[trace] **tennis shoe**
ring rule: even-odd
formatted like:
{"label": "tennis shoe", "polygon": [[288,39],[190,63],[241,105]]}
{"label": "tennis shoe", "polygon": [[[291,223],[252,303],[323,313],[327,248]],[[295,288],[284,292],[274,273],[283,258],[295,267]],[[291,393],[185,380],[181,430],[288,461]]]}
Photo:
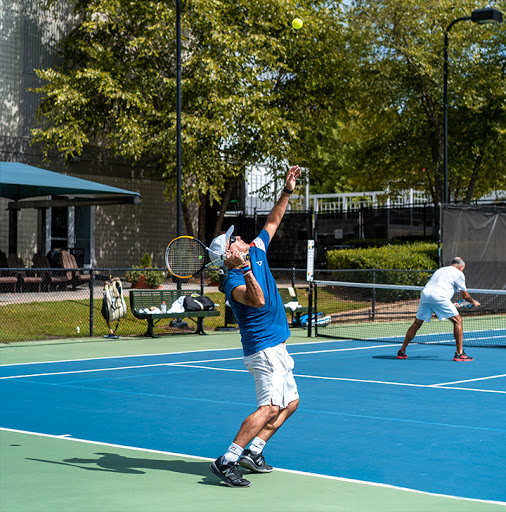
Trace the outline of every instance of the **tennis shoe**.
{"label": "tennis shoe", "polygon": [[215,461],[210,464],[210,470],[230,487],[247,487],[251,485],[250,481],[244,479],[242,475],[239,470],[239,465],[238,461],[232,462],[226,463],[228,464],[223,463],[223,455]]}
{"label": "tennis shoe", "polygon": [[471,357],[465,354],[465,352],[461,353],[463,354],[458,354],[456,351],[454,358],[453,357],[453,361],[473,361],[473,357]]}
{"label": "tennis shoe", "polygon": [[407,359],[408,357],[405,351],[399,350],[397,355],[397,359]]}
{"label": "tennis shoe", "polygon": [[267,464],[263,455],[263,453],[255,454],[250,450],[246,448],[243,453],[239,459],[239,464],[244,467],[254,472],[259,473],[268,473],[273,471],[273,467]]}

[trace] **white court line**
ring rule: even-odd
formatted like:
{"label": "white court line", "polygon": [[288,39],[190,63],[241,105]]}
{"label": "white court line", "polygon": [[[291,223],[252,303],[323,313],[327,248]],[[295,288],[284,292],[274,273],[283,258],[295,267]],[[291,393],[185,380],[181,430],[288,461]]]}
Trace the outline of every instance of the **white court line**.
{"label": "white court line", "polygon": [[[155,364],[105,368],[43,373],[0,377],[0,380],[16,379],[47,376],[76,374],[117,371],[133,369],[168,366],[220,371],[226,371],[242,373],[247,373],[247,370],[241,369],[231,369],[202,366],[199,364],[209,362],[213,363],[217,362],[242,360],[242,357],[214,359],[195,361],[167,363],[159,363]],[[428,385],[404,383],[400,382],[359,379],[294,374],[295,377],[302,378],[311,378],[317,380],[325,380],[366,383],[410,387],[472,391],[489,393],[506,394],[506,391],[480,389],[472,388],[450,387],[446,385],[451,383],[432,384]],[[393,345],[380,345],[365,347],[360,347],[293,353],[292,356],[331,352],[362,350],[389,347]],[[485,380],[487,377],[463,381],[458,381],[454,383],[467,382],[475,380]]]}
{"label": "white court line", "polygon": [[[462,497],[437,493],[432,493],[393,485],[334,476],[280,468],[273,468],[277,471],[286,473],[330,480],[354,483],[376,487],[392,489],[420,494],[424,495],[440,497],[463,501],[496,504],[506,506],[506,502],[476,499]],[[203,461],[211,461],[215,459],[210,458],[159,450],[149,449],[124,445],[94,441],[77,438],[67,437],[69,435],[60,436],[35,432],[0,427],[3,431],[56,439],[73,442],[118,448],[133,451],[139,451],[149,453],[165,455]]]}
{"label": "white court line", "polygon": [[[294,377],[321,380],[352,382],[379,384],[406,387],[415,387],[431,389],[461,390],[490,393],[506,394],[506,391],[479,389],[471,388],[451,387],[443,385],[435,384],[426,385],[422,384],[416,384],[387,381],[345,378],[308,375],[298,374],[294,374]],[[172,363],[171,366],[181,366],[191,368],[219,371],[245,372],[248,370],[228,369],[202,366],[183,363]]]}
{"label": "white court line", "polygon": [[389,348],[401,345],[401,343],[392,343],[388,344],[383,343],[382,345],[369,346],[363,347],[343,348],[337,349],[333,349],[317,351],[299,352],[290,353],[291,356],[302,355],[312,354],[325,353],[345,351],[364,350],[372,349],[377,348]]}
{"label": "white court line", "polygon": [[[171,363],[157,363],[145,365],[139,365],[93,369],[40,373],[0,377],[0,380],[46,376],[71,374],[90,373],[104,371],[114,371],[162,366],[171,366],[184,365],[188,363],[195,364],[211,362],[221,362],[226,361],[243,360],[242,356],[238,357],[214,359],[209,359],[193,361],[186,361]],[[353,350],[362,350],[374,348],[382,348],[393,345],[377,345],[377,346],[336,349],[323,350],[319,351],[297,352],[290,354],[293,356],[301,354],[307,355],[307,354],[344,351]]]}
{"label": "white court line", "polygon": [[[238,347],[234,348],[224,348],[206,349],[190,351],[185,351],[162,353],[145,354],[98,357],[60,360],[44,361],[39,361],[20,363],[13,363],[0,365],[0,368],[15,366],[53,364],[58,363],[81,362],[115,359],[124,359],[135,358],[152,357],[169,356],[183,354],[187,354],[203,352],[214,352],[235,350],[239,350],[241,348]],[[0,347],[0,355],[3,350],[7,350],[9,349]],[[300,343],[304,345],[309,343]],[[298,345],[297,343],[292,345]]]}
{"label": "white court line", "polygon": [[506,374],[500,374],[502,375],[497,375],[472,379],[463,380],[451,382],[447,382],[438,384],[433,384],[433,386],[442,386],[447,385],[458,384],[468,382],[478,381],[506,377]]}
{"label": "white court line", "polygon": [[[144,365],[139,365],[118,367],[114,367],[94,369],[79,370],[55,372],[51,372],[31,374],[8,376],[0,377],[0,380],[4,380],[21,378],[25,378],[47,376],[57,375],[78,374],[98,372],[116,371],[133,369],[168,366],[176,366],[180,364],[185,364],[184,363],[160,363]],[[200,361],[195,362],[216,362],[242,359],[242,357],[237,358],[233,358],[215,359]]]}
{"label": "white court line", "polygon": [[[117,356],[110,356],[87,358],[72,359],[45,361],[39,361],[19,363],[0,364],[0,368],[13,366],[53,364],[56,363],[83,362],[100,360],[137,358],[150,357],[169,356],[183,354],[189,354],[205,352],[238,351],[242,349],[239,347],[231,347],[227,348],[216,348],[173,352],[146,354],[137,354]],[[293,343],[289,343],[289,346],[293,346],[319,344],[341,343],[358,340],[351,339],[343,339],[323,340],[307,342]],[[0,347],[0,355],[2,351],[13,350],[18,347]]]}

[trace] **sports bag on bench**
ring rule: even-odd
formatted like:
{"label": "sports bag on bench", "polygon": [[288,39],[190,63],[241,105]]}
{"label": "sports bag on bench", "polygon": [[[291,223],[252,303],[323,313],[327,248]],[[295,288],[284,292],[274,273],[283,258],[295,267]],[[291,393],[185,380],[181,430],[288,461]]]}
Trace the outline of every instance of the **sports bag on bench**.
{"label": "sports bag on bench", "polygon": [[204,296],[186,296],[184,300],[184,305],[185,311],[189,312],[194,311],[211,311],[215,309],[215,305],[213,301],[209,298]]}

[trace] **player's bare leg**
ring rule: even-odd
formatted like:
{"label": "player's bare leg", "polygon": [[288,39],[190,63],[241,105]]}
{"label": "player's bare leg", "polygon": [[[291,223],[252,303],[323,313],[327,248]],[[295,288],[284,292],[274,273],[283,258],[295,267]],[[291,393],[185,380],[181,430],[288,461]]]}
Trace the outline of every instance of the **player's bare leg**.
{"label": "player's bare leg", "polygon": [[280,413],[279,406],[267,405],[269,406],[261,406],[244,420],[233,442],[244,448],[265,427],[267,423],[277,418]]}
{"label": "player's bare leg", "polygon": [[451,317],[450,320],[453,324],[454,336],[456,344],[456,349],[458,354],[463,354],[463,332],[462,319],[460,315],[456,315],[458,316]]}
{"label": "player's bare leg", "polygon": [[405,339],[402,346],[400,350],[404,352],[409,344],[414,338],[415,337],[417,332],[423,323],[423,320],[417,319],[415,319],[415,320],[408,330],[406,334]]}
{"label": "player's bare leg", "polygon": [[267,442],[281,426],[296,410],[299,403],[299,399],[293,401],[285,408],[279,411],[276,417],[267,422],[263,429],[256,436]]}

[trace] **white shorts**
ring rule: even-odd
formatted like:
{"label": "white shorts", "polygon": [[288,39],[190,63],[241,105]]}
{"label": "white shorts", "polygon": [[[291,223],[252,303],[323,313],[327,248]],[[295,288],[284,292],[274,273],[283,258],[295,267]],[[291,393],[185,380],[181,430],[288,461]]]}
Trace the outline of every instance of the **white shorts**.
{"label": "white shorts", "polygon": [[299,398],[298,391],[292,371],[294,367],[294,362],[292,357],[288,353],[285,342],[274,347],[270,347],[249,356],[244,357],[245,366],[255,379],[255,383],[258,406],[273,405],[279,406],[282,409],[286,408],[288,404]]}
{"label": "white shorts", "polygon": [[433,314],[436,314],[439,320],[443,320],[459,315],[458,311],[454,304],[449,300],[431,301],[421,301],[417,311],[416,318],[426,322],[430,322]]}

